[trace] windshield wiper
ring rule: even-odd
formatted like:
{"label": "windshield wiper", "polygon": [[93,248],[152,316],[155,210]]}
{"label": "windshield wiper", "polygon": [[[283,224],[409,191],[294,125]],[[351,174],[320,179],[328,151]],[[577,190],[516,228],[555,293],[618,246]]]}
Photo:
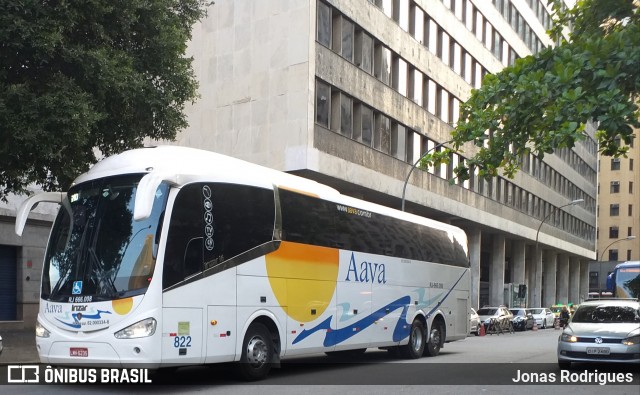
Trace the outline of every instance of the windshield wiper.
{"label": "windshield wiper", "polygon": [[[91,270],[96,274],[97,278],[97,286],[101,286],[105,284],[110,288],[107,292],[109,297],[115,296],[118,292],[115,283],[114,279],[110,276],[108,272],[104,267],[93,247],[87,247],[88,255],[91,261],[92,265],[91,266],[98,270]],[[100,290],[96,288],[96,294],[98,294]]]}

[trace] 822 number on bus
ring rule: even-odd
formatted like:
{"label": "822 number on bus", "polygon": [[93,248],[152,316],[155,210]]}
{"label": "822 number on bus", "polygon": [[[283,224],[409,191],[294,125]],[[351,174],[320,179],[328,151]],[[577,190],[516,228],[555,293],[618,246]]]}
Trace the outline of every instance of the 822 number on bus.
{"label": "822 number on bus", "polygon": [[192,340],[191,336],[176,336],[174,339],[174,347],[176,348],[180,348],[191,347],[191,340]]}

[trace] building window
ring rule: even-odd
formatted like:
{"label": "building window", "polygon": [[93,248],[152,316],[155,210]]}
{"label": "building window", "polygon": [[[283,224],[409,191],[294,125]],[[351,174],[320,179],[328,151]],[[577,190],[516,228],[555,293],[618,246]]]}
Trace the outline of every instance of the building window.
{"label": "building window", "polygon": [[330,126],[329,122],[330,116],[331,100],[331,89],[329,85],[322,82],[316,79],[316,123],[327,128],[331,127]]}
{"label": "building window", "polygon": [[628,216],[632,216],[632,213],[633,209],[632,211],[633,206],[634,205],[630,204],[628,206]]}
{"label": "building window", "polygon": [[391,73],[392,55],[391,51],[387,48],[379,44],[375,46],[374,73],[375,77],[385,84],[390,85],[391,81]]}
{"label": "building window", "polygon": [[381,9],[385,15],[391,18],[393,15],[393,0],[375,0],[375,5]]}
{"label": "building window", "polygon": [[438,86],[433,80],[429,79],[428,81],[427,96],[427,100],[426,107],[429,112],[434,115],[437,115],[438,105],[437,105],[439,97],[438,96]]}
{"label": "building window", "polygon": [[620,191],[620,182],[618,181],[611,181],[610,186],[610,193],[619,193]]}
{"label": "building window", "polygon": [[356,106],[354,130],[354,138],[362,142],[371,148],[373,145],[373,110],[367,106],[360,104]]}
{"label": "building window", "polygon": [[619,229],[617,226],[613,226],[609,228],[609,238],[612,239],[617,239],[619,236]]}
{"label": "building window", "polygon": [[396,0],[395,5],[396,9],[394,13],[394,18],[401,28],[409,33],[409,0]]}
{"label": "building window", "polygon": [[375,116],[374,135],[374,148],[388,154],[390,151],[390,146],[391,124],[390,119],[384,115],[379,113]]}
{"label": "building window", "polygon": [[611,161],[611,170],[620,170],[620,162],[621,162],[620,158],[612,158]]}
{"label": "building window", "polygon": [[610,216],[619,216],[619,204],[610,204]]}
{"label": "building window", "polygon": [[423,10],[413,4],[413,14],[414,12],[413,21],[412,32],[413,36],[419,43],[424,44],[425,40],[425,32],[424,28],[425,20],[425,15]]}
{"label": "building window", "polygon": [[349,97],[341,93],[340,98],[340,133],[348,137],[352,137],[353,129],[353,100]]}
{"label": "building window", "polygon": [[361,30],[356,34],[355,49],[355,60],[356,64],[363,70],[370,74],[374,73],[373,72],[373,68],[374,46],[373,38],[362,30]]}
{"label": "building window", "polygon": [[392,87],[398,91],[402,95],[406,97],[407,96],[408,80],[408,63],[398,56],[394,56],[393,66],[392,70],[393,74],[393,80]]}
{"label": "building window", "polygon": [[423,106],[423,100],[424,96],[423,87],[424,87],[423,74],[418,70],[414,68],[411,72],[411,98],[414,102],[420,106]]}
{"label": "building window", "polygon": [[[629,170],[632,171],[633,171],[634,160],[632,159],[630,159],[629,164]],[[619,162],[619,159],[618,160]]]}
{"label": "building window", "polygon": [[618,259],[618,250],[616,249],[610,249],[609,252],[609,261],[617,261]]}
{"label": "building window", "polygon": [[633,182],[630,181],[629,184],[629,194],[633,194]]}
{"label": "building window", "polygon": [[342,24],[341,33],[342,37],[341,44],[341,54],[343,57],[353,63],[354,34],[354,26],[352,22],[343,17],[342,20]]}
{"label": "building window", "polygon": [[397,123],[392,124],[391,147],[391,154],[398,159],[405,161],[407,160],[407,130],[405,126]]}
{"label": "building window", "polygon": [[632,235],[632,227],[628,227],[627,237],[633,236]]}
{"label": "building window", "polygon": [[318,2],[317,29],[317,41],[321,44],[329,48],[331,47],[332,18],[331,13],[331,8],[323,2]]}
{"label": "building window", "polygon": [[626,260],[629,261],[631,260],[631,256],[632,250],[627,250],[627,256]]}

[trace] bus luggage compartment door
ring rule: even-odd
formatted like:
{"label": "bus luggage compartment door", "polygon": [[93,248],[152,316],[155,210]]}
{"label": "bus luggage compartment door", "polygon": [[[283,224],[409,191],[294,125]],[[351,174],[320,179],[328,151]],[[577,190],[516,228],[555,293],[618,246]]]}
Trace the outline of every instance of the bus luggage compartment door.
{"label": "bus luggage compartment door", "polygon": [[200,364],[203,360],[203,330],[202,323],[203,315],[201,308],[163,308],[162,331],[162,362],[174,364]]}
{"label": "bus luggage compartment door", "polygon": [[236,332],[236,306],[208,306],[207,316],[208,320],[206,326],[206,354],[205,363],[209,363],[224,362],[233,360],[235,356],[236,342],[242,340]]}

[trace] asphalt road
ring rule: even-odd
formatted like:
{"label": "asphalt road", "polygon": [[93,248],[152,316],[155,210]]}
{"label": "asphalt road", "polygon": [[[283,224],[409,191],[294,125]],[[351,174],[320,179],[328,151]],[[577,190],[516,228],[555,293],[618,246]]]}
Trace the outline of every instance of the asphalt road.
{"label": "asphalt road", "polygon": [[[131,386],[115,385],[14,385],[0,387],[0,393],[43,394],[95,393],[100,394],[128,392],[143,393],[177,393],[270,394],[366,394],[371,395],[395,393],[406,394],[541,394],[572,394],[579,390],[580,395],[625,394],[638,395],[639,381],[637,367],[620,366],[610,367],[602,366],[595,369],[601,375],[631,375],[634,381],[631,385],[598,384],[593,367],[577,367],[567,373],[567,383],[560,380],[562,372],[556,367],[556,345],[560,331],[552,329],[478,337],[472,336],[462,341],[447,343],[438,357],[413,360],[398,359],[385,351],[370,349],[362,356],[349,360],[339,360],[322,355],[286,360],[280,369],[274,369],[266,380],[250,384],[239,382],[234,376],[232,366],[193,367],[163,372],[153,377],[153,384]],[[549,384],[551,376],[556,380]],[[586,385],[585,380],[592,380]]]}

